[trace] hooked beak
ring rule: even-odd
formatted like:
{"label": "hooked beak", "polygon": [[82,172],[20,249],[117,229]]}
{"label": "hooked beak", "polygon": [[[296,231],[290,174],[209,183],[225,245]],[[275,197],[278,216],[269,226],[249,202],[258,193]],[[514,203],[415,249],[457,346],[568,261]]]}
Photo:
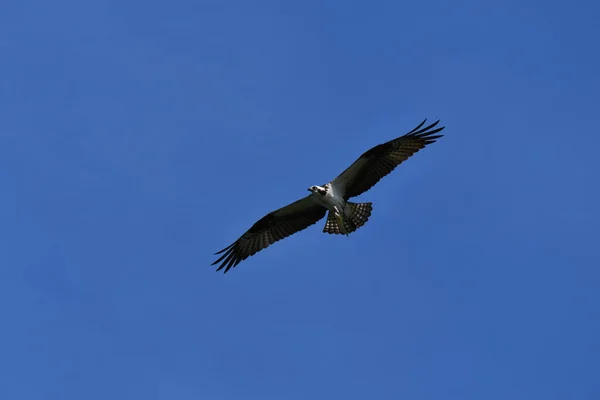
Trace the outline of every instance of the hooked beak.
{"label": "hooked beak", "polygon": [[312,192],[312,189],[310,188],[306,189],[310,192]]}

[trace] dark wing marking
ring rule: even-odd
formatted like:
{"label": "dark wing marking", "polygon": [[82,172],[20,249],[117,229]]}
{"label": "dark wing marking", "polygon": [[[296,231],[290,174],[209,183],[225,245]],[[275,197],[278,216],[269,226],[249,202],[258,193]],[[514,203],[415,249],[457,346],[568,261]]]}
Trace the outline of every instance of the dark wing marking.
{"label": "dark wing marking", "polygon": [[370,189],[385,176],[392,172],[395,168],[425,146],[434,142],[444,135],[433,135],[445,128],[443,127],[432,129],[438,124],[439,120],[421,129],[426,119],[411,131],[400,137],[374,147],[361,155],[355,162],[331,182],[336,187],[343,193],[346,200],[359,195]]}
{"label": "dark wing marking", "polygon": [[324,217],[327,209],[317,203],[311,195],[308,196],[286,206],[272,212],[266,215],[258,221],[236,241],[229,246],[214,254],[217,255],[223,253],[212,265],[222,263],[217,270],[218,271],[225,267],[224,274],[231,268],[237,266],[240,262],[280,240],[293,234],[305,229],[314,224]]}

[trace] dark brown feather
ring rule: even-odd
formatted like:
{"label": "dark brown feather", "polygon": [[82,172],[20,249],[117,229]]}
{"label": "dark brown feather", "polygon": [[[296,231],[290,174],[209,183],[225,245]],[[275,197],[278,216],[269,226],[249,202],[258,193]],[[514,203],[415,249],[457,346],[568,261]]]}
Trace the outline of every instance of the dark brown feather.
{"label": "dark brown feather", "polygon": [[237,265],[242,261],[282,239],[307,228],[322,219],[325,215],[327,209],[319,204],[310,195],[287,206],[281,208],[266,215],[258,221],[236,241],[229,246],[219,251],[214,255],[222,254],[212,265],[220,263],[217,272],[225,267],[225,273]]}
{"label": "dark brown feather", "polygon": [[421,149],[434,142],[444,135],[434,135],[444,129],[444,127],[435,128],[439,120],[428,126],[421,128],[427,120],[425,120],[411,131],[400,137],[374,147],[364,153],[349,167],[343,172],[333,181],[333,185],[341,185],[346,200],[359,195],[365,192],[371,188],[384,177],[390,173],[399,165]]}

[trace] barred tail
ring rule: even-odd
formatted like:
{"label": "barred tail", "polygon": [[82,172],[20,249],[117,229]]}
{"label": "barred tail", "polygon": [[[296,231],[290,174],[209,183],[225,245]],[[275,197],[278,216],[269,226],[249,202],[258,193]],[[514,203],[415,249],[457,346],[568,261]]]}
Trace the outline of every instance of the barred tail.
{"label": "barred tail", "polygon": [[341,229],[335,214],[329,211],[326,223],[322,232],[332,234],[348,234],[356,230],[367,222],[372,212],[372,202],[359,203],[347,202],[346,214],[344,217],[344,229]]}

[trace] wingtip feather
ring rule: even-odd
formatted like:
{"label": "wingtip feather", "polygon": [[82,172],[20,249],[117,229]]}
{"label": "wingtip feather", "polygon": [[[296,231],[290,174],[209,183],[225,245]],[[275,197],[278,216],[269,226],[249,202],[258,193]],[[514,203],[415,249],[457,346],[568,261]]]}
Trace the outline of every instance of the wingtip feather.
{"label": "wingtip feather", "polygon": [[422,126],[424,125],[427,120],[427,118],[425,118],[420,124],[408,133],[409,134],[411,134],[416,131]]}

